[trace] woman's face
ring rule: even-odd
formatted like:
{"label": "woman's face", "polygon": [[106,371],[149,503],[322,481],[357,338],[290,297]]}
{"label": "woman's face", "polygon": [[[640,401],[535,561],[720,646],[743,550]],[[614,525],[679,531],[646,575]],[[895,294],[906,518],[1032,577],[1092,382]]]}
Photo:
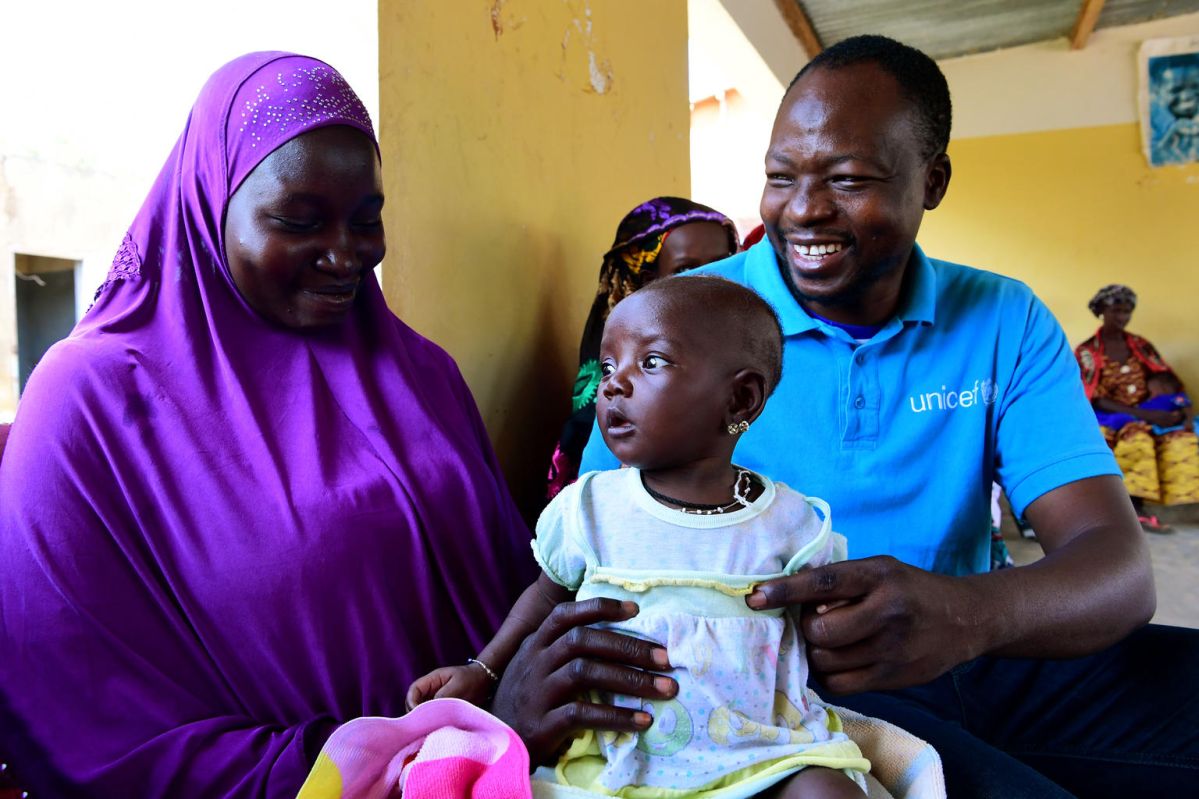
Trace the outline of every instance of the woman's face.
{"label": "woman's face", "polygon": [[1103,324],[1104,328],[1116,331],[1121,331],[1125,329],[1131,318],[1133,311],[1133,306],[1126,303],[1111,303],[1105,307],[1102,314]]}
{"label": "woman's face", "polygon": [[365,133],[347,126],[329,126],[304,133],[276,150],[252,171],[229,200],[224,229],[226,254],[232,279],[245,301],[263,317],[285,327],[301,329],[335,324],[345,319],[352,309],[363,276],[381,261],[386,250],[381,215],[383,200],[380,164],[373,143]]}
{"label": "woman's face", "polygon": [[706,221],[688,223],[673,229],[663,243],[656,264],[658,277],[666,277],[701,266],[727,257],[733,254],[730,248],[730,235],[726,228],[719,223]]}

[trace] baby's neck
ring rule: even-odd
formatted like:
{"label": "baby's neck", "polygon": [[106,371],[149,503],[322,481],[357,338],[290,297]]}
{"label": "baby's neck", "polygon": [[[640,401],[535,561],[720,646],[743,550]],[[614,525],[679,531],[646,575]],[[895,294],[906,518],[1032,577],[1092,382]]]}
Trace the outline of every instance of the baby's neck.
{"label": "baby's neck", "polygon": [[738,470],[727,460],[706,460],[670,468],[642,470],[641,475],[646,486],[656,492],[686,503],[705,505],[722,505],[732,501]]}

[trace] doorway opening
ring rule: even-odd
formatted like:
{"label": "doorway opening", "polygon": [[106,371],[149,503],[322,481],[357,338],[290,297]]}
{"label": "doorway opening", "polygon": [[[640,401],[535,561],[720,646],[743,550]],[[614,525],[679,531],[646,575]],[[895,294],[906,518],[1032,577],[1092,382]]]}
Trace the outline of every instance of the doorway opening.
{"label": "doorway opening", "polygon": [[23,392],[26,383],[35,366],[54,343],[67,336],[77,321],[76,285],[81,262],[27,254],[15,253],[17,339],[19,392]]}

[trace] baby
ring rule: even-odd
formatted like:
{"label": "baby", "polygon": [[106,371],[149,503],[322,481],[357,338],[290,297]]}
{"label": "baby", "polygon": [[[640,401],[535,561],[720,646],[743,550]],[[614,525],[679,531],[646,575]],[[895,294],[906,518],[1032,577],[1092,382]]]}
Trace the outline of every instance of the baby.
{"label": "baby", "polygon": [[556,764],[556,783],[573,787],[566,795],[749,797],[775,787],[778,797],[862,797],[869,763],[842,731],[839,720],[807,686],[808,667],[797,623],[798,611],[752,611],[744,601],[757,583],[844,557],[844,539],[832,532],[828,505],[731,463],[737,439],[759,415],[782,373],[782,333],[772,309],[750,289],[716,277],[673,277],[656,281],[616,305],[603,333],[597,417],[604,440],[627,469],[586,474],[555,497],[539,519],[533,548],[543,574],[521,597],[496,636],[470,665],[438,669],[414,682],[407,695],[410,707],[435,697],[455,696],[481,704],[525,637],[539,627],[557,603],[600,596],[637,602],[639,615],[609,628],[665,646],[679,690],[673,700],[653,702],[620,695],[596,696],[597,700],[650,712],[654,723],[641,733],[584,732]]}
{"label": "baby", "polygon": [[[1141,409],[1159,411],[1179,411],[1179,421],[1171,425],[1151,425],[1153,434],[1159,436],[1179,430],[1189,429],[1191,414],[1191,403],[1176,375],[1169,371],[1162,371],[1149,374],[1146,379],[1146,388],[1150,396],[1136,406]],[[1139,421],[1138,417],[1129,413],[1095,410],[1096,416],[1101,425],[1119,431],[1126,425]]]}
{"label": "baby", "polygon": [[1153,425],[1153,434],[1160,435],[1178,430],[1188,429],[1191,416],[1191,403],[1188,396],[1183,391],[1181,383],[1172,372],[1165,371],[1149,374],[1146,383],[1150,396],[1138,406],[1142,409],[1176,411],[1181,411],[1182,419],[1178,424],[1165,427]]}

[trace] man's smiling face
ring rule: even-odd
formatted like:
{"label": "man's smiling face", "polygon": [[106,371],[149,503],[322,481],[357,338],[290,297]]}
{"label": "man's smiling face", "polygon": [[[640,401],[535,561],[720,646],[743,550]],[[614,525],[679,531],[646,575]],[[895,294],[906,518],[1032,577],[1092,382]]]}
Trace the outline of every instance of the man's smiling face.
{"label": "man's smiling face", "polygon": [[873,323],[893,310],[924,211],[938,205],[949,182],[949,160],[944,154],[926,155],[916,121],[917,108],[905,98],[896,79],[874,63],[866,62],[833,69],[820,67],[803,76],[789,91],[778,112],[766,158],[766,182],[759,210],[784,275],[797,297],[817,312],[839,321]]}

